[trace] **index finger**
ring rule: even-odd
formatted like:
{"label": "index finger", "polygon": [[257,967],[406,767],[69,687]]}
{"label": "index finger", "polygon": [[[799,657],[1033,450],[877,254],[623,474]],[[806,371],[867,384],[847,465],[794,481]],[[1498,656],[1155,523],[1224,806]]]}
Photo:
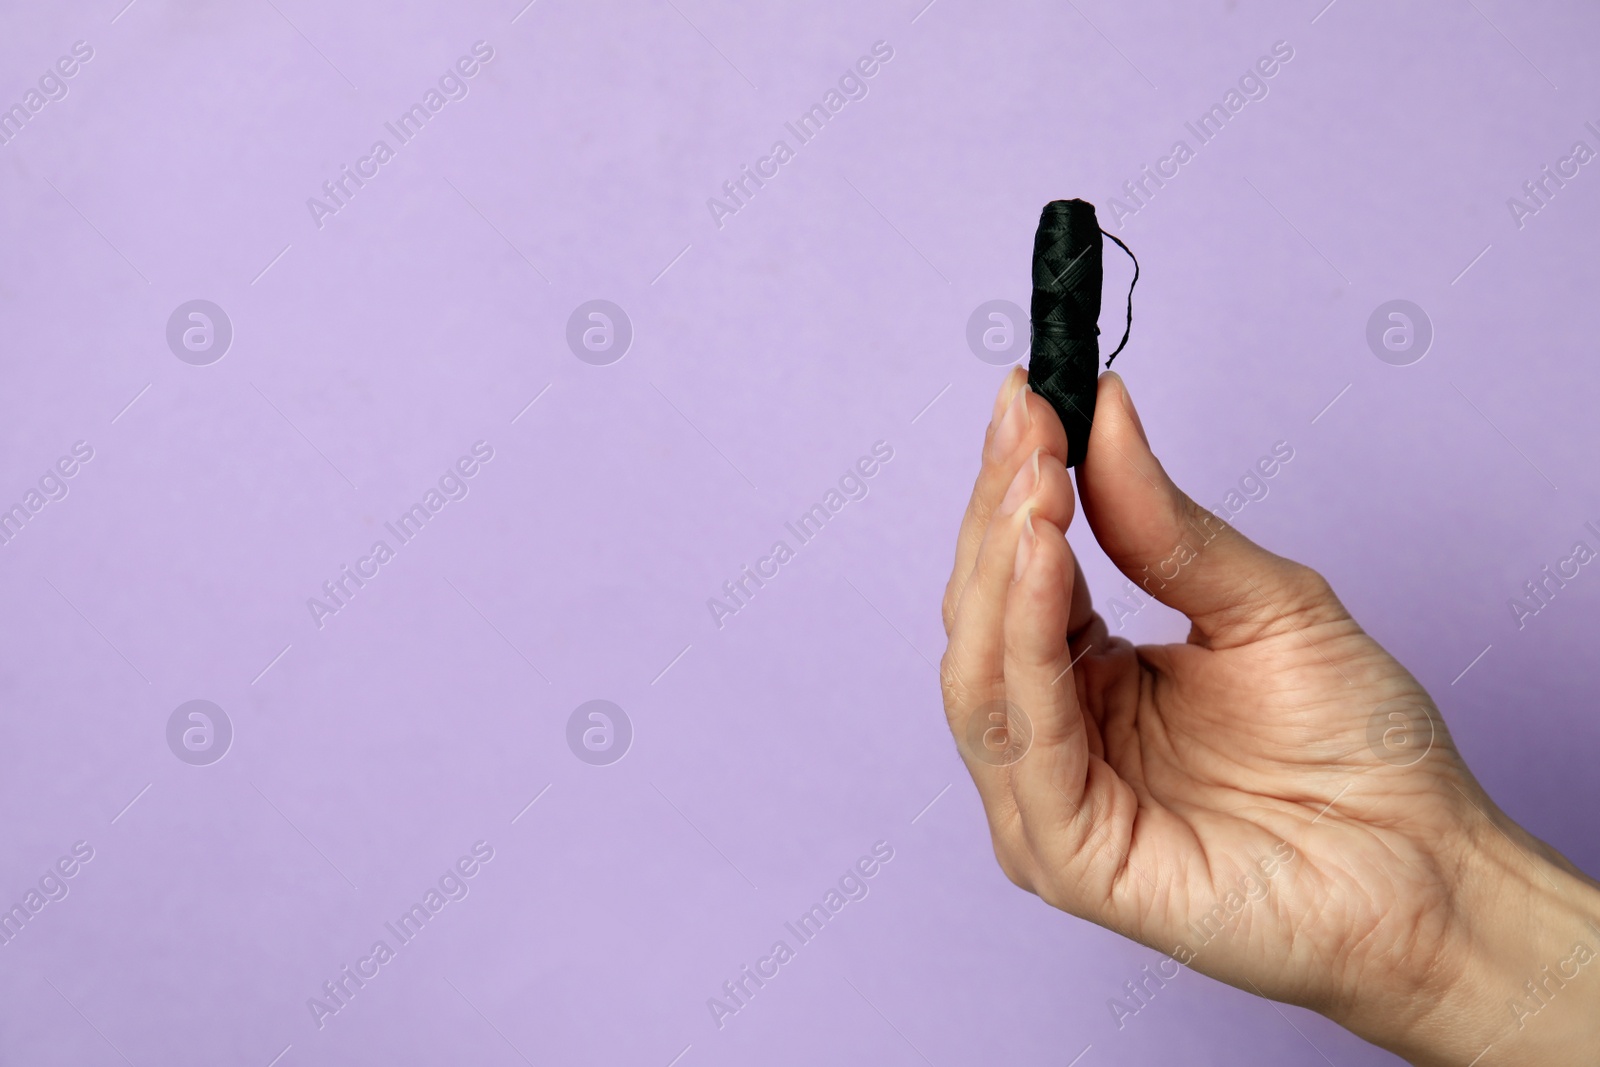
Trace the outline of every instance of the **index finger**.
{"label": "index finger", "polygon": [[1017,365],[1007,374],[997,397],[991,422],[986,432],[980,469],[958,533],[955,560],[943,601],[943,618],[948,635],[957,603],[976,562],[979,547],[994,512],[1016,472],[1037,447],[1065,462],[1068,442],[1059,418],[1049,402],[1026,388],[1026,369]]}

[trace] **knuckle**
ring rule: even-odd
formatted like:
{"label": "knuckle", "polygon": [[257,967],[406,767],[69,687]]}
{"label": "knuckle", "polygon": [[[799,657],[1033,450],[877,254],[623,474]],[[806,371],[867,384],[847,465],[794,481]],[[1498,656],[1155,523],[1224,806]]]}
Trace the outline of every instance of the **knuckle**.
{"label": "knuckle", "polygon": [[1331,585],[1321,573],[1306,565],[1294,562],[1286,575],[1286,583],[1296,603],[1308,607],[1322,607],[1337,602]]}
{"label": "knuckle", "polygon": [[1349,615],[1326,578],[1316,570],[1303,564],[1291,562],[1279,581],[1284,599],[1283,613],[1297,628],[1346,623],[1349,619]]}
{"label": "knuckle", "polygon": [[1187,494],[1180,491],[1180,514],[1185,525],[1203,535],[1214,535],[1224,530],[1227,526],[1226,522],[1217,516],[1213,511],[1196,501]]}
{"label": "knuckle", "polygon": [[973,692],[960,664],[958,655],[952,646],[946,650],[940,661],[940,682],[948,713],[954,718],[960,708],[967,707],[973,703]]}
{"label": "knuckle", "polygon": [[1002,872],[1013,885],[1030,893],[1036,893],[1034,882],[1029,872],[1028,865],[1012,854],[1012,849],[996,837],[993,843],[996,860]]}
{"label": "knuckle", "polygon": [[985,694],[989,687],[976,687],[961,665],[955,653],[947,650],[940,663],[940,676],[941,688],[948,720],[953,728],[964,721],[969,713],[989,698]]}

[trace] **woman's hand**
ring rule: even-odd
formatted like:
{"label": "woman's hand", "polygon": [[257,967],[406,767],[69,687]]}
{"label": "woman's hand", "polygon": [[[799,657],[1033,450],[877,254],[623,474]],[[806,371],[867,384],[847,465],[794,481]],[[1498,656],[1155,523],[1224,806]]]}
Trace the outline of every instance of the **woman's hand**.
{"label": "woman's hand", "polygon": [[[1156,460],[1120,377],[1102,376],[1091,440],[1074,489],[1064,465],[1065,434],[1050,405],[1027,389],[1020,367],[1005,379],[984,444],[982,466],[961,530],[943,612],[949,642],[941,673],[948,721],[984,802],[997,857],[1010,879],[1059,908],[1107,927],[1239,988],[1311,1008],[1419,1064],[1584,1063],[1600,1062],[1600,897],[1591,881],[1500,813],[1463,764],[1431,699],[1414,677],[1360,629],[1317,572],[1260,548],[1179,491]],[[1187,644],[1136,647],[1108,635],[1065,538],[1079,495],[1092,532],[1111,561],[1147,595],[1184,613],[1192,624]],[[1576,942],[1596,953],[1588,965],[1573,964]],[[1523,988],[1529,979],[1549,987],[1537,998]],[[1542,975],[1572,973],[1558,988]]]}

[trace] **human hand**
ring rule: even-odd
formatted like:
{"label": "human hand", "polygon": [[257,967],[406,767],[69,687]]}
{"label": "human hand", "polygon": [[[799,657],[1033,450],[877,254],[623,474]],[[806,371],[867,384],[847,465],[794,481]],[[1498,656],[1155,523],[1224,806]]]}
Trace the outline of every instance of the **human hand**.
{"label": "human hand", "polygon": [[[1595,1063],[1600,1054],[1600,965],[1574,964],[1576,942],[1600,953],[1600,889],[1499,811],[1467,770],[1424,687],[1356,624],[1317,572],[1264,550],[1181,493],[1156,460],[1120,377],[1101,377],[1093,430],[1074,493],[1060,420],[1017,368],[1007,377],[997,401],[942,609],[949,643],[940,671],[948,720],[984,803],[997,858],[1011,880],[1055,906],[1123,934],[1241,989],[1313,1009],[1419,1064]],[[1147,593],[1191,619],[1187,643],[1137,647],[1107,634],[1065,537],[1080,493],[1090,529],[1112,562]],[[1577,966],[1579,975],[1556,987],[1543,976]]]}

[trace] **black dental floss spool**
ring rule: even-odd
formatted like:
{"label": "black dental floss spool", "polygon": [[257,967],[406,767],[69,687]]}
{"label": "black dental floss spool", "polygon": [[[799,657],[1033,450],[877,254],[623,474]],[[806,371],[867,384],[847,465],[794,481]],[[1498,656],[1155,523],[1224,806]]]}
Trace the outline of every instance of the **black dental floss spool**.
{"label": "black dental floss spool", "polygon": [[[1133,258],[1125,243],[1101,230],[1093,205],[1081,199],[1051,201],[1044,207],[1035,237],[1032,265],[1031,336],[1028,385],[1048,400],[1061,418],[1069,444],[1066,467],[1078,466],[1085,455],[1093,419],[1099,367],[1098,321],[1103,284],[1102,237],[1109,237]],[[1131,327],[1132,288],[1130,284],[1127,326],[1121,342],[1106,362],[1106,368],[1127,343]],[[1139,277],[1136,258],[1133,285]]]}

